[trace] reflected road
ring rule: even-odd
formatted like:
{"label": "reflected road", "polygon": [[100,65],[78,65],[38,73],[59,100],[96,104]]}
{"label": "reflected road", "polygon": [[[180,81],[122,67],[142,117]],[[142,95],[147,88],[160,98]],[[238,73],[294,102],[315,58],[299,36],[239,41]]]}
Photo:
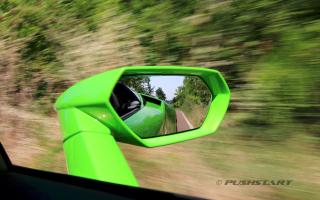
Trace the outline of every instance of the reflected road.
{"label": "reflected road", "polygon": [[194,129],[193,125],[190,122],[183,112],[179,110],[176,110],[177,126],[177,132],[180,132],[192,129]]}

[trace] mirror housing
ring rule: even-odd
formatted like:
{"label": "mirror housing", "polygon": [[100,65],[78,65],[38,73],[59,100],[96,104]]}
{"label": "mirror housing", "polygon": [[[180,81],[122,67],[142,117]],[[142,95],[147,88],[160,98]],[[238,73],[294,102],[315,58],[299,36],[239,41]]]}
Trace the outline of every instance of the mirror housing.
{"label": "mirror housing", "polygon": [[[116,141],[147,147],[154,147],[171,144],[188,140],[211,134],[215,132],[222,121],[228,107],[230,99],[230,91],[223,77],[218,71],[204,68],[169,66],[137,66],[133,67],[124,67],[111,70],[91,77],[81,81],[68,89],[58,98],[55,107],[58,112],[65,140],[80,131],[87,131],[102,132],[108,128]],[[119,116],[114,109],[109,100],[113,90],[118,81],[123,75],[192,75],[200,77],[207,85],[214,97],[209,109],[208,114],[201,127],[193,130],[173,134],[150,138],[141,138],[128,127]],[[82,122],[79,117],[77,123],[70,120],[71,113],[66,111],[71,109],[75,109],[80,112],[89,116]]]}

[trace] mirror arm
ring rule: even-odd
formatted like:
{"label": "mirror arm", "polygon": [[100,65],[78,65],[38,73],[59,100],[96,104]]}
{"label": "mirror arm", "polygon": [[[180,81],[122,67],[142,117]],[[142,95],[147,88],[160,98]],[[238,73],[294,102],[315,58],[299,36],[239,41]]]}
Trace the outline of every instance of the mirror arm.
{"label": "mirror arm", "polygon": [[127,162],[111,133],[111,130],[105,126],[99,121],[78,109],[73,107],[73,108],[62,109],[58,111],[64,137],[63,143],[67,164],[68,172],[70,175],[79,176],[92,179],[126,185],[133,186],[138,186],[138,183]]}

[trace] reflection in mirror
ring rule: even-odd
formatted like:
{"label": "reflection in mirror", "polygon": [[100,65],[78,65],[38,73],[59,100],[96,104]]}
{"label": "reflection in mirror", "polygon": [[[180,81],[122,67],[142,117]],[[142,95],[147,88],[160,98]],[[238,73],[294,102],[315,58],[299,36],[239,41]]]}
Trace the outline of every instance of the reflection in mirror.
{"label": "reflection in mirror", "polygon": [[130,128],[138,135],[142,138],[146,138],[158,136],[180,132],[198,128],[201,126],[207,114],[212,98],[211,92],[203,81],[198,76],[191,76],[153,75],[144,75],[140,76],[123,76],[119,81],[115,87],[110,100],[115,110],[125,123]]}

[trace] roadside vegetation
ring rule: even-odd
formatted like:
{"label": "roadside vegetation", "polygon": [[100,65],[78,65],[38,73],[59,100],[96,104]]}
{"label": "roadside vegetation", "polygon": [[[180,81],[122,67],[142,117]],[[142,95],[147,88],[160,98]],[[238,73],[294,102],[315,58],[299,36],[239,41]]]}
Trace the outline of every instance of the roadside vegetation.
{"label": "roadside vegetation", "polygon": [[203,81],[199,77],[193,76],[186,76],[183,82],[183,86],[177,88],[174,99],[171,101],[176,109],[183,111],[183,112],[191,123],[194,128],[197,128],[201,126],[207,115],[208,111],[211,101],[214,97],[214,94],[212,95],[209,89]]}
{"label": "roadside vegetation", "polygon": [[[115,67],[137,65],[179,65],[204,67],[221,70],[230,87],[232,98],[228,113],[222,126],[216,134],[194,141],[153,149],[146,149],[120,144],[142,186],[189,194],[208,198],[227,199],[231,198],[246,199],[319,199],[319,175],[320,100],[320,51],[320,2],[316,0],[295,0],[291,1],[277,0],[212,0],[164,1],[148,0],[93,0],[89,1],[79,0],[44,1],[26,0],[3,0],[0,4],[0,107],[0,138],[14,163],[49,171],[66,172],[59,130],[52,104],[60,93],[77,81],[89,76]],[[180,99],[175,102],[195,124],[199,124],[192,116],[204,116],[208,96],[193,88],[194,81],[188,79],[189,89],[178,91]],[[225,187],[216,185],[217,179],[280,179],[293,179],[293,185],[286,187]],[[189,99],[200,103],[195,106],[188,105],[181,99]],[[159,88],[148,88],[149,93],[155,91]]]}
{"label": "roadside vegetation", "polygon": [[160,133],[163,134],[169,134],[176,133],[177,131],[177,127],[176,114],[175,110],[172,106],[171,104],[165,103],[164,102],[165,115],[165,119],[163,124],[160,130]]}

